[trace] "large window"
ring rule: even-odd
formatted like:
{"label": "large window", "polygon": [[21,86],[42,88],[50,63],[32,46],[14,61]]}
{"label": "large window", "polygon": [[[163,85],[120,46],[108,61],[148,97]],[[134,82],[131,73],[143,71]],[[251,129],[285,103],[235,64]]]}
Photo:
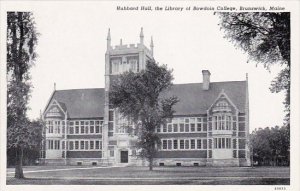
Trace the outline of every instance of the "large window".
{"label": "large window", "polygon": [[52,120],[50,121],[46,121],[47,133],[50,134],[59,134],[64,133],[65,126],[65,122],[61,120]]}
{"label": "large window", "polygon": [[128,61],[124,60],[122,63],[121,58],[117,58],[119,59],[113,59],[111,62],[111,74],[118,74],[129,71],[138,72],[138,61],[135,59],[129,59]]}
{"label": "large window", "polygon": [[157,128],[157,132],[160,133],[182,133],[186,132],[193,133],[202,132],[206,132],[207,130],[207,122],[206,117],[192,117],[186,118],[183,117],[179,118],[173,118],[171,122],[163,125],[161,127]]}
{"label": "large window", "polygon": [[51,140],[47,140],[47,149],[50,150],[59,150],[60,148],[60,140],[55,140],[49,139]]}
{"label": "large window", "polygon": [[198,150],[205,149],[207,148],[203,146],[202,141],[207,140],[205,139],[163,139],[162,141],[161,139],[162,145],[162,150]]}
{"label": "large window", "polygon": [[215,114],[213,117],[213,126],[214,130],[231,130],[232,128],[232,118],[231,114],[226,113],[223,113],[219,114]]}
{"label": "large window", "polygon": [[98,150],[102,150],[102,141],[100,140],[72,140],[68,141],[69,146],[69,150],[79,150],[83,151]]}
{"label": "large window", "polygon": [[103,121],[101,120],[82,120],[78,121],[70,121],[69,124],[69,134],[101,134],[102,132]]}
{"label": "large window", "polygon": [[217,149],[231,149],[231,138],[214,138],[214,148]]}
{"label": "large window", "polygon": [[131,59],[129,60],[130,70],[134,72],[138,72],[138,67],[137,60],[135,59]]}
{"label": "large window", "polygon": [[119,73],[119,69],[121,64],[121,60],[117,59],[113,60],[112,59],[111,68],[111,73],[114,74],[118,74]]}

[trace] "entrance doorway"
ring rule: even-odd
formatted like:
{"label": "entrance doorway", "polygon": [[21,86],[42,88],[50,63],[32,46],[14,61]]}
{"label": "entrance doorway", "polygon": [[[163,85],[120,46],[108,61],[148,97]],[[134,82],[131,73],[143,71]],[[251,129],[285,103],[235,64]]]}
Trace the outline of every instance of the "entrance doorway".
{"label": "entrance doorway", "polygon": [[121,161],[121,163],[128,163],[128,151],[120,151]]}

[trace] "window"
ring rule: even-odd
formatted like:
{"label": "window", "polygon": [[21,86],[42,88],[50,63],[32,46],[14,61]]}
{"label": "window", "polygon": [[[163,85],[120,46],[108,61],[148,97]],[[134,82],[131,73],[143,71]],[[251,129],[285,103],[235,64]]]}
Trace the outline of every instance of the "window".
{"label": "window", "polygon": [[178,132],[178,124],[173,124],[173,130],[174,132]]}
{"label": "window", "polygon": [[90,126],[90,132],[91,134],[94,133],[94,126]]}
{"label": "window", "polygon": [[168,124],[168,132],[172,132],[172,124]]}
{"label": "window", "polygon": [[[157,128],[157,132],[164,132],[164,133],[168,132],[168,133],[172,132],[176,133],[181,132],[181,133],[186,132],[192,132],[192,133],[196,132],[205,131],[204,127],[202,126],[206,126],[207,124],[206,120],[203,120],[206,118],[200,117],[196,118],[192,117],[193,118],[174,118],[171,120],[169,120],[169,123],[165,124],[160,128],[162,129]],[[203,129],[201,128],[203,127]]]}
{"label": "window", "polygon": [[136,59],[130,59],[129,62],[130,66],[130,70],[134,72],[138,72],[138,68],[137,61]]}
{"label": "window", "polygon": [[222,148],[225,148],[225,138],[222,138]]}
{"label": "window", "polygon": [[246,144],[246,140],[244,139],[238,139],[238,143],[239,149],[245,149]]}
{"label": "window", "polygon": [[163,140],[162,143],[163,141],[163,149],[167,149],[167,140]]}
{"label": "window", "polygon": [[178,149],[178,140],[173,140],[173,149]]}
{"label": "window", "polygon": [[60,141],[59,140],[55,140],[54,143],[54,148],[55,150],[59,150],[60,148]]}
{"label": "window", "polygon": [[49,150],[53,150],[54,148],[53,140],[48,140],[48,148]]}
{"label": "window", "polygon": [[185,124],[185,132],[189,132],[189,124]]}
{"label": "window", "polygon": [[74,143],[75,142],[71,141],[69,143],[69,149],[72,150],[74,149]]}
{"label": "window", "polygon": [[167,132],[167,127],[164,123],[163,128],[163,132]]}
{"label": "window", "polygon": [[70,122],[69,125],[69,134],[74,134],[74,122]]}
{"label": "window", "polygon": [[201,131],[202,127],[201,129],[201,123],[198,123],[197,126],[197,131]]}
{"label": "window", "polygon": [[111,73],[114,74],[118,74],[119,73],[119,69],[121,64],[121,60],[117,59],[119,60],[114,59],[116,60],[112,60],[112,62],[111,67],[112,65],[111,69]]}
{"label": "window", "polygon": [[232,128],[232,118],[230,114],[219,114],[215,116],[213,116],[213,129],[216,130],[231,130]]}
{"label": "window", "polygon": [[180,140],[180,149],[184,149],[184,140]]}
{"label": "window", "polygon": [[75,126],[75,134],[79,134],[79,126]]}
{"label": "window", "polygon": [[202,144],[201,143],[201,139],[197,139],[197,149],[201,149]]}
{"label": "window", "polygon": [[184,124],[182,123],[178,125],[180,125],[180,132],[184,132]]}
{"label": "window", "polygon": [[231,142],[230,138],[226,138],[226,148],[231,148]]}
{"label": "window", "polygon": [[110,110],[109,113],[109,121],[114,121],[114,110]]}
{"label": "window", "polygon": [[79,148],[79,141],[75,141],[75,150],[78,150]]}
{"label": "window", "polygon": [[193,139],[190,140],[191,144],[191,149],[195,149],[195,140]]}
{"label": "window", "polygon": [[48,133],[53,133],[53,121],[48,121]]}
{"label": "window", "polygon": [[195,124],[193,122],[191,125],[190,123],[191,132],[195,132]]}
{"label": "window", "polygon": [[80,141],[80,149],[82,149],[83,151],[84,147],[84,141]]}
{"label": "window", "polygon": [[218,143],[218,148],[222,148],[221,145],[222,145],[221,140],[220,138],[217,139]]}
{"label": "window", "polygon": [[100,126],[96,126],[96,132],[97,134],[100,133]]}
{"label": "window", "polygon": [[185,140],[185,149],[189,149],[189,140]]}
{"label": "window", "polygon": [[230,149],[231,147],[231,138],[214,138],[214,148],[219,149]]}
{"label": "window", "polygon": [[93,150],[94,148],[94,141],[90,141],[90,149]]}
{"label": "window", "polygon": [[100,141],[95,141],[95,149],[98,149],[99,151],[100,147]]}
{"label": "window", "polygon": [[84,126],[81,126],[80,129],[80,133],[83,134],[84,134],[85,128],[84,130]]}
{"label": "window", "polygon": [[71,126],[69,128],[69,134],[74,134],[74,128],[75,127]]}

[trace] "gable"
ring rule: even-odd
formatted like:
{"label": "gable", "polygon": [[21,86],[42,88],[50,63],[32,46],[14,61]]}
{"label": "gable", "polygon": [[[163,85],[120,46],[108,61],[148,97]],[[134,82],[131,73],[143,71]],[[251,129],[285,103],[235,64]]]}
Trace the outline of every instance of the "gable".
{"label": "gable", "polygon": [[65,117],[65,113],[59,103],[54,99],[53,99],[48,106],[48,109],[47,107],[44,114],[44,118],[55,118],[64,119]]}
{"label": "gable", "polygon": [[238,112],[238,110],[231,100],[226,94],[223,90],[215,101],[210,107],[208,110],[209,113],[211,114],[215,112],[227,112],[234,113]]}

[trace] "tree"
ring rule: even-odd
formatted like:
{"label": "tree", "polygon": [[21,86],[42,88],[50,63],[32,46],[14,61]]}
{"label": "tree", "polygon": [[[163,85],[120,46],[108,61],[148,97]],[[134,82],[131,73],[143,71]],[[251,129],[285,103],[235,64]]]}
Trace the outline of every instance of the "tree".
{"label": "tree", "polygon": [[272,81],[270,89],[272,93],[285,92],[285,101],[283,102],[285,106],[286,116],[285,118],[286,124],[289,124],[290,102],[290,13],[286,12],[241,12],[239,13],[219,13],[221,29],[225,31],[225,38],[229,39],[237,47],[249,54],[249,60],[252,60],[258,63],[262,63],[265,68],[269,70],[271,65],[275,64],[279,64],[284,67],[277,77]]}
{"label": "tree", "polygon": [[[36,160],[40,157],[40,151],[43,137],[42,136],[42,131],[45,124],[44,123],[41,119],[31,121],[27,121],[28,133],[30,140],[29,145],[23,148],[23,158],[24,158],[23,162],[25,165],[29,165],[36,164]],[[8,166],[15,165],[16,161],[17,161],[16,156],[17,149],[13,147],[7,149],[7,164]]]}
{"label": "tree", "polygon": [[110,98],[110,102],[114,108],[118,108],[119,112],[124,116],[130,118],[138,129],[138,138],[137,147],[141,149],[140,155],[139,156],[145,159],[149,162],[149,170],[153,170],[153,160],[157,151],[156,145],[160,145],[160,140],[155,131],[156,127],[160,126],[165,123],[167,119],[172,118],[174,112],[173,107],[179,100],[175,97],[163,97],[162,93],[172,86],[172,79],[173,81],[172,71],[167,69],[165,65],[160,66],[153,60],[146,63],[146,69],[138,73],[127,72],[119,76],[119,78],[113,82],[112,89],[109,94]]}
{"label": "tree", "polygon": [[289,127],[287,126],[280,127],[276,126],[271,128],[267,127],[263,129],[264,128],[255,129],[250,136],[250,140],[253,151],[254,161],[258,161],[259,165],[289,165],[289,161],[290,139],[290,134]]}
{"label": "tree", "polygon": [[30,75],[29,70],[33,65],[37,55],[35,50],[38,40],[37,41],[38,34],[36,30],[33,14],[29,12],[8,12],[7,15],[7,149],[16,149],[16,159],[15,178],[24,178],[22,166],[24,148],[29,148],[35,145],[34,138],[33,139],[35,132],[30,128],[31,124],[26,115],[28,109],[28,101],[30,97],[30,90],[32,86],[30,82]]}

